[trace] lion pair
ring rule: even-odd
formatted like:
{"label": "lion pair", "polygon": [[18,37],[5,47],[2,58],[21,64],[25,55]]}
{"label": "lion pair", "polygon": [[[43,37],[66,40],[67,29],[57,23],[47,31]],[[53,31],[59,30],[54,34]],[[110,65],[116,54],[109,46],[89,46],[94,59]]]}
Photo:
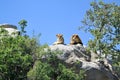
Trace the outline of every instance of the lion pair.
{"label": "lion pair", "polygon": [[[80,44],[83,45],[82,41],[81,40],[77,34],[73,34],[70,40],[70,45]],[[56,37],[57,37],[57,41],[53,43],[53,45],[62,44],[64,44],[64,39],[62,34],[57,34]]]}

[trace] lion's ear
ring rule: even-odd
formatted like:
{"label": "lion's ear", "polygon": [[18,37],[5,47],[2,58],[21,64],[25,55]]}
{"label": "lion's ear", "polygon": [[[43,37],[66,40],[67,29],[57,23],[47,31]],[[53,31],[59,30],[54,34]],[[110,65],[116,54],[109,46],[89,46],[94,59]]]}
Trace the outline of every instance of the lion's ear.
{"label": "lion's ear", "polygon": [[74,37],[76,35],[74,34],[71,36]]}
{"label": "lion's ear", "polygon": [[58,34],[55,35],[58,36]]}

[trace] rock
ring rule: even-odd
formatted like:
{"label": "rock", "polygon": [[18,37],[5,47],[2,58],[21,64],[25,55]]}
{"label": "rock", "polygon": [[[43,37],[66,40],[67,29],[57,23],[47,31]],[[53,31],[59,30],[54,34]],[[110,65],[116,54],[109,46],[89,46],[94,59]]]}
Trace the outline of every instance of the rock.
{"label": "rock", "polygon": [[87,53],[86,49],[80,44],[74,45],[66,45],[61,44],[57,45],[53,45],[49,46],[52,52],[53,51],[58,51],[58,50],[64,53],[60,54],[57,55],[59,59],[64,61],[66,63],[73,66],[76,66],[75,63],[78,61],[81,63],[77,65],[78,68],[76,69],[84,69],[86,73],[86,79],[84,80],[119,80],[117,76],[115,75],[113,69],[112,71],[112,67],[110,63],[108,63],[107,59],[101,60],[99,60],[95,58],[93,58],[97,56],[91,53]]}
{"label": "rock", "polygon": [[[65,62],[71,63],[70,62],[72,61],[70,60],[76,61],[77,59],[81,59],[79,60],[84,59],[89,61],[90,59],[90,54],[87,54],[85,48],[81,46],[83,45],[80,44],[76,45],[66,45],[58,44],[60,45],[56,45],[50,46],[50,49],[53,51],[57,51],[58,50],[63,52],[64,53],[58,56],[60,59],[65,60]],[[73,58],[73,59],[72,60],[72,58]]]}
{"label": "rock", "polygon": [[7,24],[0,24],[0,31],[3,29],[7,31],[9,33],[5,34],[0,34],[2,36],[10,36],[15,37],[21,34],[20,33],[20,32],[15,25]]}

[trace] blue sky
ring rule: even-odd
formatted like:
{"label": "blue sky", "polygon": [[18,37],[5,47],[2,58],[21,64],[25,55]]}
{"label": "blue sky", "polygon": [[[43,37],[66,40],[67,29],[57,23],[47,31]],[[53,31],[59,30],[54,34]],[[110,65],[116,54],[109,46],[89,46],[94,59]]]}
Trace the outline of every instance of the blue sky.
{"label": "blue sky", "polygon": [[[56,41],[56,36],[54,36],[58,33],[60,33],[64,35],[66,45],[67,44],[69,44],[71,35],[74,34],[79,34],[80,37],[83,42],[84,45],[87,45],[88,40],[93,37],[90,34],[83,31],[78,30],[78,27],[82,25],[81,20],[83,20],[83,18],[85,14],[86,10],[90,9],[90,2],[94,0],[0,0],[0,24],[7,23],[12,24],[18,26],[18,22],[23,19],[24,19],[28,21],[28,25],[26,29],[28,34],[31,36],[33,35],[33,31],[35,35],[38,35],[40,33],[42,34],[40,38],[40,42],[41,44],[45,44],[46,43],[50,45],[55,41]],[[120,4],[120,0],[102,0],[108,3],[115,2],[116,4]]]}

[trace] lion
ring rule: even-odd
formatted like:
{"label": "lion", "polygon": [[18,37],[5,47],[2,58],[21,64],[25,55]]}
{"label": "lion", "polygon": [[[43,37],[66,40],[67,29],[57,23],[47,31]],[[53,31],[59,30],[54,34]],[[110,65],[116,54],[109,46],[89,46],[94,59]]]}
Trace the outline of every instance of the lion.
{"label": "lion", "polygon": [[83,44],[79,36],[77,35],[79,34],[73,34],[70,41],[70,45],[80,44],[83,45]]}
{"label": "lion", "polygon": [[53,45],[62,44],[64,44],[64,39],[62,34],[57,34],[56,37],[57,37],[57,41],[53,43]]}

